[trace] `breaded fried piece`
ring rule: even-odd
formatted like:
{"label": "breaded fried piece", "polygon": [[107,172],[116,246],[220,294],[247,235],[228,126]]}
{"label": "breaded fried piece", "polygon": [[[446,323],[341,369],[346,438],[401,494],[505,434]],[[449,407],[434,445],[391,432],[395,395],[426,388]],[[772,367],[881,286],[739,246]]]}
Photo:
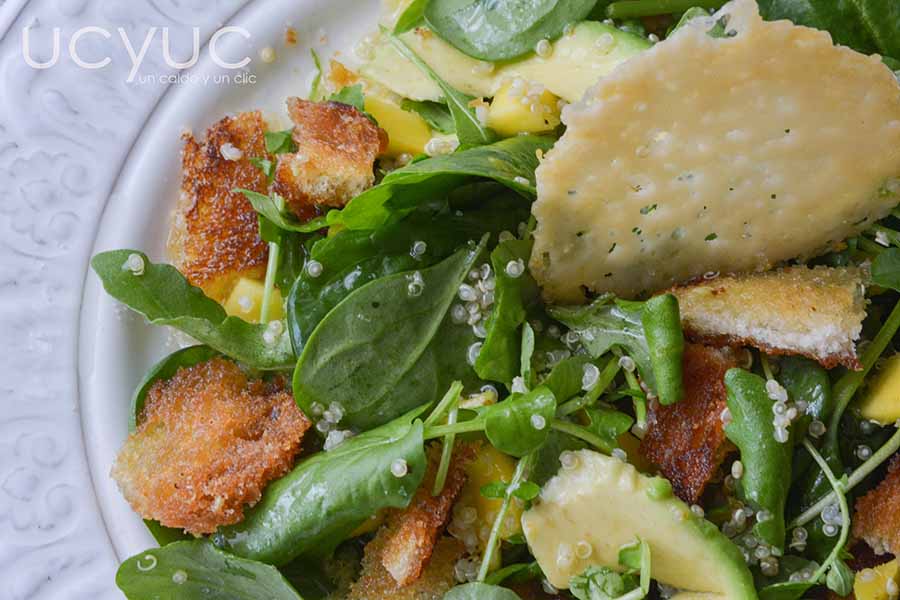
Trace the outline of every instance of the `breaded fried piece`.
{"label": "breaded fried piece", "polygon": [[362,572],[359,578],[352,586],[346,600],[440,600],[456,584],[454,569],[456,562],[464,556],[465,548],[462,543],[448,536],[441,537],[437,542],[428,564],[417,581],[405,587],[399,586],[382,564],[391,533],[384,527],[366,547],[362,565]]}
{"label": "breaded fried piece", "polygon": [[857,500],[853,520],[853,536],[863,540],[878,554],[900,554],[900,454],[891,460],[885,479],[875,488]]}
{"label": "breaded fried piece", "polygon": [[245,506],[256,504],[268,482],[285,474],[292,466],[310,422],[299,410],[290,393],[284,391],[283,382],[271,383],[249,379],[233,361],[216,358],[179,371],[170,380],[157,382],[150,389],[135,432],[130,435],[117,457],[111,473],[131,507],[144,518],[157,520],[165,526],[182,529],[194,534],[212,533],[220,526],[239,522],[243,518]]}
{"label": "breaded fried piece", "polygon": [[387,134],[354,107],[336,102],[312,102],[292,97],[288,101],[289,114],[295,125],[293,138],[298,148],[296,153],[279,155],[273,190],[285,198],[288,207],[301,218],[312,214],[317,206],[343,207],[354,197],[372,186],[374,181],[374,160],[387,149]]}
{"label": "breaded fried piece", "polygon": [[659,467],[663,475],[670,481],[677,496],[689,504],[698,503],[707,484],[712,480],[731,446],[726,437],[721,415],[726,406],[725,373],[740,362],[735,351],[688,343],[685,347],[683,365],[685,396],[679,403],[664,407],[656,401],[651,402],[648,417],[648,428],[640,446],[640,453]]}
{"label": "breaded fried piece", "polygon": [[690,340],[717,345],[752,346],[771,354],[802,355],[816,360],[829,369],[841,364],[851,369],[861,369],[854,342],[859,338],[865,313],[863,273],[857,268],[840,268],[795,266],[768,272],[737,275],[727,275],[673,289],[672,293],[678,298],[684,330]]}
{"label": "breaded fried piece", "polygon": [[389,516],[386,525],[389,533],[385,542],[382,564],[401,588],[419,579],[430,558],[437,540],[451,516],[452,507],[466,480],[465,467],[475,458],[475,448],[467,443],[455,446],[444,487],[440,495],[434,497],[432,493],[441,453],[441,444],[434,444],[428,449],[429,465],[422,484],[408,507]]}
{"label": "breaded fried piece", "polygon": [[262,278],[268,257],[267,245],[260,239],[257,214],[243,194],[232,192],[237,187],[265,194],[268,186],[265,174],[250,162],[251,157],[266,157],[265,124],[259,112],[247,112],[223,119],[208,129],[205,142],[198,142],[191,133],[184,136],[182,191],[173,221],[168,247],[171,260],[192,284],[202,288],[207,295],[219,301],[224,300],[239,277]]}

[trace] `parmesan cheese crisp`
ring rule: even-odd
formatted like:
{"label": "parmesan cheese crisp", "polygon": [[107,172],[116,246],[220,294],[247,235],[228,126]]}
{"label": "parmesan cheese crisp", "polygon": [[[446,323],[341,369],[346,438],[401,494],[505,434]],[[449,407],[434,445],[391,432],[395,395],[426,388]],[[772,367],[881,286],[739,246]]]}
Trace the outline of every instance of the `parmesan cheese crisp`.
{"label": "parmesan cheese crisp", "polygon": [[[781,21],[763,22],[754,0],[734,0],[712,18],[694,20],[665,41],[625,62],[562,114],[568,130],[537,171],[538,197],[533,210],[538,222],[531,267],[551,302],[582,302],[586,289],[632,297],[712,272],[762,270],[786,259],[816,255],[885,216],[900,198],[900,85],[878,56],[867,57],[844,47],[834,46],[828,33]],[[725,25],[724,38],[707,34],[716,21]]]}

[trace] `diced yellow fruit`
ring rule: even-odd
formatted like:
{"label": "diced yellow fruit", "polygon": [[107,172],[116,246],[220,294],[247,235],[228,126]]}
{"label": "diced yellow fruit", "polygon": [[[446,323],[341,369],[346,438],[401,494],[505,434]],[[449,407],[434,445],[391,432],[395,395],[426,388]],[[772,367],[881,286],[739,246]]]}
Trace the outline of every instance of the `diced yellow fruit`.
{"label": "diced yellow fruit", "polygon": [[900,353],[887,359],[867,389],[859,406],[862,418],[873,420],[883,425],[894,424],[900,417]]}
{"label": "diced yellow fruit", "polygon": [[507,83],[497,92],[490,106],[488,117],[488,126],[502,137],[512,137],[522,133],[542,133],[553,131],[560,123],[559,97],[546,90],[538,96],[536,102],[528,102],[530,97],[513,91],[512,83]]}
{"label": "diced yellow fruit", "polygon": [[856,573],[854,585],[854,594],[857,600],[895,600],[898,596],[898,581],[900,581],[900,568],[897,558],[889,562],[873,568],[864,569]]}
{"label": "diced yellow fruit", "polygon": [[[227,315],[235,316],[252,323],[259,323],[264,289],[264,284],[257,280],[241,278],[233,289],[224,306]],[[279,290],[274,287],[271,299],[271,306],[269,314],[270,319],[275,320],[284,318],[283,298]]]}
{"label": "diced yellow fruit", "polygon": [[409,111],[403,110],[400,106],[372,95],[368,95],[365,99],[365,110],[378,121],[379,126],[387,132],[389,139],[388,156],[397,156],[404,153],[414,155],[423,153],[426,145],[432,137],[431,129],[423,118],[417,114]]}
{"label": "diced yellow fruit", "polygon": [[[494,522],[502,505],[502,500],[484,498],[481,493],[481,488],[491,483],[501,481],[508,482],[512,480],[516,466],[515,460],[497,450],[493,446],[485,445],[480,449],[477,457],[466,468],[467,480],[461,492],[454,510],[456,516],[469,507],[476,509],[476,519],[470,527],[478,542],[480,549],[484,551]],[[521,517],[523,506],[519,500],[513,499],[510,504],[500,531],[500,538],[505,539],[521,532]],[[500,559],[496,554],[492,560]]]}
{"label": "diced yellow fruit", "polygon": [[639,450],[640,444],[640,440],[629,432],[626,432],[619,436],[617,441],[622,450],[626,452],[628,462],[635,466],[641,473],[651,473],[654,469],[654,465],[647,460]]}

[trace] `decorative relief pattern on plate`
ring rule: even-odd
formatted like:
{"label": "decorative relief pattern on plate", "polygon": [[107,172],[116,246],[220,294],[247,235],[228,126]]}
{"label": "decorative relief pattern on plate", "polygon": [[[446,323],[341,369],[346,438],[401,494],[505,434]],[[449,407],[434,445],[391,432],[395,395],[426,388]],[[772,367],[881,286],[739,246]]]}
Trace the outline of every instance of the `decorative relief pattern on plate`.
{"label": "decorative relief pattern on plate", "polygon": [[[0,583],[0,599],[118,598],[113,581],[116,561],[91,488],[82,440],[77,393],[77,329],[82,286],[97,223],[126,155],[165,87],[125,83],[131,63],[122,44],[96,35],[81,38],[80,53],[87,61],[110,55],[113,63],[103,69],[87,71],[76,66],[66,52],[71,33],[84,25],[100,26],[114,33],[121,26],[138,45],[151,27],[169,27],[175,57],[190,55],[191,27],[200,26],[204,36],[230,18],[247,0],[32,0],[24,6],[21,0],[0,0],[0,344]],[[53,27],[61,27],[61,58],[55,67],[38,71],[25,64],[22,48],[22,27],[31,26],[31,56],[42,61],[51,58]],[[158,33],[141,72],[164,73]]]}

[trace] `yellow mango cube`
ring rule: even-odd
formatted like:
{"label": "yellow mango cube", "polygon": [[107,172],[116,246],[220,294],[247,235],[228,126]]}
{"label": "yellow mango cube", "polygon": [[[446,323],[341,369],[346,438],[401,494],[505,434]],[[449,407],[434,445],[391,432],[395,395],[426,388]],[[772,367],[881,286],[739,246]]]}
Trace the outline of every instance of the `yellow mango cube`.
{"label": "yellow mango cube", "polygon": [[[264,284],[256,280],[245,278],[241,278],[236,285],[224,305],[226,313],[231,316],[235,316],[252,323],[259,323],[260,315],[264,291]],[[284,303],[282,295],[278,289],[274,288],[272,293],[269,314],[271,320],[284,319]]]}
{"label": "yellow mango cube", "polygon": [[426,145],[432,137],[432,132],[426,121],[418,114],[404,110],[396,104],[372,95],[366,95],[365,100],[365,110],[378,121],[379,126],[387,132],[389,141],[387,156],[398,156],[402,154],[416,155],[423,153]]}
{"label": "yellow mango cube", "polygon": [[864,569],[856,573],[854,584],[854,594],[857,600],[896,600],[900,591],[898,584],[900,567],[897,558],[889,562],[873,568]]}
{"label": "yellow mango cube", "polygon": [[649,473],[653,472],[655,468],[653,464],[646,459],[639,449],[641,441],[631,433],[627,432],[620,435],[617,440],[620,448],[626,452],[628,462],[635,466],[641,473]]}
{"label": "yellow mango cube", "polygon": [[877,372],[870,384],[863,394],[859,407],[863,418],[872,420],[884,425],[894,424],[900,417],[900,354],[889,357]]}
{"label": "yellow mango cube", "polygon": [[503,85],[495,95],[488,111],[488,126],[502,137],[512,137],[522,133],[545,133],[555,130],[560,124],[559,98],[550,92],[527,83],[519,78]]}
{"label": "yellow mango cube", "polygon": [[[491,483],[501,481],[508,482],[512,480],[516,466],[516,460],[496,450],[493,446],[485,445],[480,449],[477,457],[468,465],[466,472],[468,477],[454,509],[454,520],[456,524],[461,524],[474,535],[480,549],[485,550],[493,524],[502,506],[502,500],[485,498],[481,493],[481,488]],[[521,532],[521,517],[524,507],[518,499],[512,499],[500,530],[500,538],[505,539]],[[474,521],[470,515],[474,515]]]}

